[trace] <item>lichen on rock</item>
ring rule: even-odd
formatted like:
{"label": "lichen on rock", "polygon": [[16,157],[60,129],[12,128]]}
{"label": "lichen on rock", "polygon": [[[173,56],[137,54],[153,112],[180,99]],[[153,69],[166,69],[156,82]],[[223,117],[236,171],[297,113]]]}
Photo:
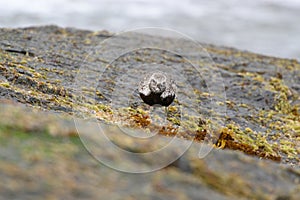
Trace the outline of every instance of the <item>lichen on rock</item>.
{"label": "lichen on rock", "polygon": [[[226,116],[219,116],[225,119],[225,124],[217,130],[210,128],[210,124],[214,122],[209,119],[209,107],[210,97],[218,95],[209,92],[204,82],[192,81],[195,75],[186,58],[204,67],[209,61],[193,55],[185,55],[185,59],[169,52],[156,49],[141,49],[122,56],[109,67],[109,75],[96,83],[91,83],[92,87],[86,87],[84,82],[79,86],[74,84],[78,72],[82,69],[92,69],[89,75],[94,76],[103,72],[103,68],[110,62],[106,60],[98,59],[96,55],[92,56],[90,50],[102,41],[113,35],[107,32],[94,32],[71,29],[64,29],[53,26],[47,27],[35,27],[20,29],[0,29],[0,65],[0,89],[1,99],[8,99],[45,110],[67,113],[72,115],[90,117],[106,123],[117,123],[121,121],[125,125],[135,128],[141,128],[146,130],[158,129],[160,134],[181,137],[201,142],[205,137],[209,137],[216,147],[238,150],[252,155],[295,165],[299,164],[300,144],[299,138],[300,122],[299,110],[300,104],[299,96],[300,88],[299,75],[300,65],[297,60],[276,58],[238,50],[234,49],[203,44],[203,46],[210,55],[223,79],[226,95],[226,102],[217,102],[219,106],[226,108]],[[112,92],[115,86],[115,77],[126,72],[124,66],[158,63],[184,68],[188,79],[194,88],[193,94],[197,97],[192,104],[200,107],[193,110],[194,116],[185,116],[185,121],[181,121],[180,106],[189,106],[175,99],[169,112],[167,126],[161,126],[152,123],[149,117],[149,112],[142,102],[135,99],[133,93],[131,105],[121,106],[117,109],[112,106]],[[117,42],[130,45],[140,40],[148,40],[150,45],[153,36],[138,34],[121,39]],[[192,48],[188,41],[181,41],[174,43],[159,37],[154,38],[165,45],[177,45],[181,48]],[[179,125],[186,128],[184,132],[177,132]],[[133,70],[132,76],[140,75]],[[77,89],[81,89],[78,94]]]}

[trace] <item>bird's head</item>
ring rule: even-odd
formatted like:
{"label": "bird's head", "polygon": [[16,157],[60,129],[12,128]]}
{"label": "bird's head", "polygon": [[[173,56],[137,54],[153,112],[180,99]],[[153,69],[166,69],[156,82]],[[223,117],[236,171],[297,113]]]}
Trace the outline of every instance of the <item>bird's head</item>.
{"label": "bird's head", "polygon": [[166,88],[166,79],[167,79],[165,75],[160,73],[154,73],[151,77],[149,85],[150,90],[154,93],[156,94],[160,94],[164,92]]}

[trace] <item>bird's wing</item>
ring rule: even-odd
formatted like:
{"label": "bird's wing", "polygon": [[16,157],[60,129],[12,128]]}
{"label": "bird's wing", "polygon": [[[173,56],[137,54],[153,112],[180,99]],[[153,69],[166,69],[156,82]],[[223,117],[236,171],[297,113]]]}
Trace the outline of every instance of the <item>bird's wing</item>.
{"label": "bird's wing", "polygon": [[139,84],[138,90],[139,92],[140,93],[146,96],[148,96],[151,92],[150,88],[149,87],[149,82],[150,76],[148,73],[148,76],[147,74],[145,78],[144,76],[144,78]]}
{"label": "bird's wing", "polygon": [[173,80],[170,80],[170,81],[167,85],[166,89],[161,95],[162,98],[165,98],[169,96],[175,96],[175,95],[177,88]]}

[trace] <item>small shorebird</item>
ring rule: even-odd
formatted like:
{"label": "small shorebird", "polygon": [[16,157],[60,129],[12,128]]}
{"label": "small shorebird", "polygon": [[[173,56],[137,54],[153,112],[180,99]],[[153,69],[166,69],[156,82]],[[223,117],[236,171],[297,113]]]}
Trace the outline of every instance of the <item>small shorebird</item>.
{"label": "small shorebird", "polygon": [[143,79],[139,84],[138,91],[140,96],[145,103],[151,106],[156,104],[167,107],[168,106],[172,103],[175,97],[176,90],[177,88],[173,80],[168,77],[165,73],[161,72],[154,72],[146,75]]}

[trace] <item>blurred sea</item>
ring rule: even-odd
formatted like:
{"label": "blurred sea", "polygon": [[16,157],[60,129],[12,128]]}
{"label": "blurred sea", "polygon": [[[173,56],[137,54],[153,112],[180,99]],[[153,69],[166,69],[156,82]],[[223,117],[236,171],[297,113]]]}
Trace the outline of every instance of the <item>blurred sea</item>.
{"label": "blurred sea", "polygon": [[147,27],[151,26],[168,28],[173,29],[189,36],[196,40],[203,42],[236,47],[264,54],[289,58],[296,58],[300,61],[300,0],[184,0],[92,0],[0,0],[0,27],[22,27],[36,25],[54,24],[66,27],[73,27],[96,30],[106,29],[110,31],[117,32],[140,27]]}

